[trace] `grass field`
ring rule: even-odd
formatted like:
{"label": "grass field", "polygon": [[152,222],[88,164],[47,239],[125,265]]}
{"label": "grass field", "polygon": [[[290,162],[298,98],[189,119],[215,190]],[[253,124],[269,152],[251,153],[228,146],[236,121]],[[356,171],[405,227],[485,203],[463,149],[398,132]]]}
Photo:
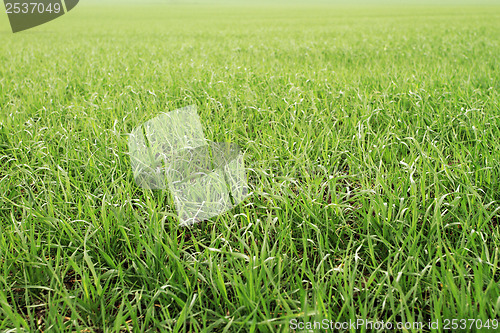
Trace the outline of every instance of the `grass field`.
{"label": "grass field", "polygon": [[[88,331],[260,332],[289,331],[291,322],[365,320],[425,324],[408,332],[429,331],[428,321],[440,321],[439,331],[444,330],[445,319],[499,319],[500,313],[500,43],[500,6],[375,6],[319,5],[267,6],[151,5],[103,6],[83,3],[66,16],[29,31],[12,35],[4,12],[0,20],[0,331]],[[178,228],[169,192],[140,189],[134,183],[127,150],[127,135],[133,128],[163,112],[192,104],[196,104],[208,140],[237,143],[244,151],[252,195],[236,209],[190,228]]]}

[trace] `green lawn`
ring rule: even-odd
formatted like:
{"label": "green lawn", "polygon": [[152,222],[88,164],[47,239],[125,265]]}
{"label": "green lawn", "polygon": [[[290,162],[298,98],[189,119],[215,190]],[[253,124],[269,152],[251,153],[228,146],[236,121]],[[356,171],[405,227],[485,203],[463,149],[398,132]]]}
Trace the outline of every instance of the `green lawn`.
{"label": "green lawn", "polygon": [[[439,332],[448,319],[500,319],[500,6],[288,6],[128,5],[113,7],[82,3],[70,13],[46,25],[13,35],[3,11],[0,18],[0,330],[116,332],[122,331],[245,332],[290,331],[290,324],[327,319],[337,323],[360,319],[389,322],[419,322],[440,321]],[[135,127],[161,113],[195,103],[208,140],[237,143],[245,153],[251,196],[234,210],[189,228],[180,228],[172,211],[173,201],[168,191],[143,190],[135,185],[127,151],[127,134]]]}

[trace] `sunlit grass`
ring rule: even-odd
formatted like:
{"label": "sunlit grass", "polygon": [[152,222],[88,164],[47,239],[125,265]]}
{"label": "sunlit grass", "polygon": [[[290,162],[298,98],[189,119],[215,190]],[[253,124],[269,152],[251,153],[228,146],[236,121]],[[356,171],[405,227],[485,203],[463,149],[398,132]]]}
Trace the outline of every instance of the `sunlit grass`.
{"label": "sunlit grass", "polygon": [[[290,319],[346,321],[360,318],[395,322],[441,320],[448,318],[498,319],[500,313],[499,268],[500,169],[499,56],[500,17],[498,7],[243,7],[152,6],[115,8],[82,6],[65,17],[33,30],[13,35],[2,20],[0,59],[0,329],[99,331],[287,331]],[[142,189],[135,186],[127,152],[127,133],[162,112],[196,103],[208,140],[235,143],[244,150],[252,196],[232,211],[190,228],[179,228],[169,192]]]}

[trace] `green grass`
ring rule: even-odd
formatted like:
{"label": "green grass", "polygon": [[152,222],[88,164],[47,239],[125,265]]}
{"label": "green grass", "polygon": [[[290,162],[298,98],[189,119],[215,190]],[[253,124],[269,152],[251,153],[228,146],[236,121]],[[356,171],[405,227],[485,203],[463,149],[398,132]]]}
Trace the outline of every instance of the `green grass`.
{"label": "green grass", "polygon": [[[407,322],[452,319],[498,319],[500,315],[499,227],[500,215],[500,7],[362,6],[219,7],[171,5],[107,7],[82,4],[66,16],[33,30],[12,35],[4,14],[0,18],[0,330],[86,331],[107,332],[130,331],[241,332],[289,331],[289,320],[308,321],[327,319],[338,322],[360,319]],[[189,228],[178,228],[169,192],[139,189],[134,183],[127,151],[127,132],[162,112],[196,103],[208,140],[237,143],[244,150],[252,196],[232,211]]]}

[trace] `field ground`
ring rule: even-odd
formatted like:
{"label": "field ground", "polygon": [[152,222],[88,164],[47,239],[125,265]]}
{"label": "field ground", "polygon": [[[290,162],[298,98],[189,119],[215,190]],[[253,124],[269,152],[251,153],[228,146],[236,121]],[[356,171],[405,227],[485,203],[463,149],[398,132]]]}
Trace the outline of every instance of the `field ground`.
{"label": "field ground", "polygon": [[[12,34],[3,13],[0,25],[0,330],[89,331],[289,331],[289,322],[366,320],[397,322],[424,322],[457,318],[494,319],[500,316],[499,226],[500,216],[500,6],[239,6],[165,5],[108,7],[83,4],[60,19],[22,33]],[[135,186],[127,153],[127,132],[161,112],[196,103],[208,139],[236,143],[245,150],[252,196],[232,211],[190,228],[179,228],[171,210],[171,199],[166,191],[143,190]]]}

